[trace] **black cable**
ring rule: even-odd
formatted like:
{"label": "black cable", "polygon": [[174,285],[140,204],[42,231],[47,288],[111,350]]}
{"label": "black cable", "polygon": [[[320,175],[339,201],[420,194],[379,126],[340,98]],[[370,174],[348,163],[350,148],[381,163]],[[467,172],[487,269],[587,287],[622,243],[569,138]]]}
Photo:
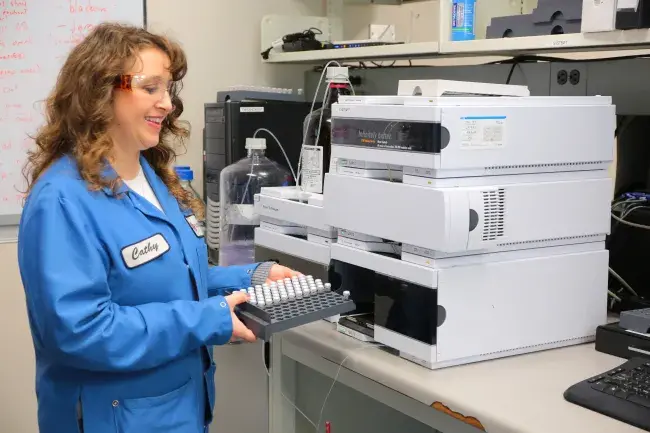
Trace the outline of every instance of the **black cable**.
{"label": "black cable", "polygon": [[261,53],[261,55],[264,60],[268,60],[270,52],[273,48],[274,47],[269,47],[269,48]]}
{"label": "black cable", "polygon": [[382,68],[390,68],[395,66],[396,60],[394,60],[391,64],[386,66],[379,64],[374,61],[369,62],[372,63],[375,67]]}
{"label": "black cable", "polygon": [[[351,70],[356,69],[367,69],[390,68],[395,68],[393,69],[412,67],[412,59],[403,59],[408,61],[410,65],[394,65],[398,60],[394,60],[390,65],[384,66],[378,64],[374,61],[369,61],[367,62],[374,66],[369,66],[363,61],[359,61],[357,65],[352,64],[340,63],[342,67],[347,67]],[[312,68],[313,72],[322,72],[324,65],[319,65]]]}
{"label": "black cable", "polygon": [[525,63],[526,62],[558,62],[581,63],[588,63],[608,61],[637,59],[650,57],[647,55],[635,55],[615,57],[608,57],[589,59],[572,59],[560,57],[533,55],[519,55],[508,59],[485,63],[483,65],[505,64],[509,64],[513,62]]}
{"label": "black cable", "polygon": [[301,32],[294,33],[283,36],[283,42],[286,43],[295,42],[301,40],[316,40],[316,34],[322,34],[322,32],[319,28],[312,27],[308,29]]}
{"label": "black cable", "polygon": [[511,68],[510,69],[507,79],[505,84],[510,84],[515,68],[515,67],[519,65],[519,64],[520,63],[517,62],[513,63]]}
{"label": "black cable", "polygon": [[[283,45],[286,44],[292,44],[300,42],[304,42],[311,43],[316,42],[316,34],[323,34],[321,29],[313,27],[309,27],[311,28],[302,31],[285,35],[282,38]],[[268,60],[270,52],[275,47],[271,46],[266,50],[261,53],[261,55],[264,60]]]}

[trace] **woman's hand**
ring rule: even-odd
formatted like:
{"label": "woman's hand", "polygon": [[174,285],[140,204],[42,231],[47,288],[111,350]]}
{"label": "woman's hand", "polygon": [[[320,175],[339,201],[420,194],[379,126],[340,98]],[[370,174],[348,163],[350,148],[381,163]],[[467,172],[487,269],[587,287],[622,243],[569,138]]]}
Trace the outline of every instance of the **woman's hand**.
{"label": "woman's hand", "polygon": [[251,330],[244,325],[237,316],[234,311],[235,306],[242,303],[247,302],[249,298],[247,293],[239,291],[225,297],[230,309],[233,329],[231,340],[232,341],[241,339],[250,342],[256,342],[256,337]]}
{"label": "woman's hand", "polygon": [[298,276],[302,275],[302,274],[291,269],[287,267],[275,264],[270,268],[269,274],[265,283],[269,284],[274,281],[280,280],[286,278],[291,278],[294,276]]}

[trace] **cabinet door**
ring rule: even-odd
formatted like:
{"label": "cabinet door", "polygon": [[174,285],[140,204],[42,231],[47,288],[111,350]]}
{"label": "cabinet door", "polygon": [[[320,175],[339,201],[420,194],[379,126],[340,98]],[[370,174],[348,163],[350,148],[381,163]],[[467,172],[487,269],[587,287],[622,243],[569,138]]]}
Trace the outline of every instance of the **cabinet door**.
{"label": "cabinet door", "polygon": [[216,386],[216,401],[213,422],[210,427],[210,433],[231,433],[252,432],[267,433],[269,424],[268,413],[268,377],[266,368],[264,350],[264,342],[259,340],[254,343],[233,344],[215,347],[214,352],[214,359],[217,365],[215,378]]}

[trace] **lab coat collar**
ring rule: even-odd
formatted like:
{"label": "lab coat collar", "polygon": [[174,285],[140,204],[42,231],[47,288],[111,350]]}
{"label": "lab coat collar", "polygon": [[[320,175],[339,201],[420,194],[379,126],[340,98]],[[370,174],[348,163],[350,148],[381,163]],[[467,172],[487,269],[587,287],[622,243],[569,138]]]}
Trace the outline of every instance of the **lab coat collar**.
{"label": "lab coat collar", "polygon": [[[157,175],[147,160],[144,155],[140,154],[139,161],[145,176],[150,184],[161,204],[168,194],[168,191],[166,186]],[[113,180],[119,177],[116,171],[108,161],[105,161],[105,166],[102,172],[102,177],[109,180]],[[104,187],[103,189],[105,193],[111,196],[129,192],[128,186],[123,182],[121,182],[115,192],[109,187]]]}
{"label": "lab coat collar", "polygon": [[155,171],[143,155],[140,156],[140,161],[144,174],[151,186],[154,192],[165,212],[168,216],[173,211],[176,201],[163,181],[155,172]]}
{"label": "lab coat collar", "polygon": [[[164,213],[149,203],[144,203],[136,198],[131,197],[134,206],[147,215],[153,217],[168,221],[174,212],[174,206],[175,202],[167,187],[164,183],[158,176],[145,157],[141,154],[139,159],[143,172],[154,192],[163,209]],[[103,190],[107,195],[112,196],[129,193],[130,189],[124,182],[121,181],[115,192],[109,187],[104,187]],[[119,175],[107,160],[102,175],[107,179],[116,179]]]}
{"label": "lab coat collar", "polygon": [[[118,178],[118,174],[109,162],[106,159],[104,162],[104,168],[102,171],[102,178],[109,180],[114,180]],[[128,186],[124,182],[120,182],[120,183],[115,191],[111,188],[107,186],[103,187],[102,189],[107,195],[111,196],[123,194],[129,191]]]}

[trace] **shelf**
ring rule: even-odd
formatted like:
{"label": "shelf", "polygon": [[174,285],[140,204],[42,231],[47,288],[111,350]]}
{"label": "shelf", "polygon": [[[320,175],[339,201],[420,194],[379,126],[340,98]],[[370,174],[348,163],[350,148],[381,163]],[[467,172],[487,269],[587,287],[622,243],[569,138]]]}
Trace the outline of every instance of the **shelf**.
{"label": "shelf", "polygon": [[615,48],[650,48],[650,29],[635,29],[633,30],[604,32],[598,33],[582,33],[559,35],[537,36],[497,39],[487,39],[470,41],[448,42],[441,44],[440,55],[512,55],[549,53],[569,51],[573,52],[603,50]]}
{"label": "shelf", "polygon": [[439,55],[440,49],[438,42],[421,42],[415,43],[353,48],[332,49],[283,53],[277,53],[271,52],[266,63],[312,63],[333,60],[365,60],[388,59],[404,58],[427,57],[435,57]]}
{"label": "shelf", "polygon": [[532,55],[536,54],[554,56],[568,52],[572,53],[627,49],[639,49],[650,48],[650,29],[636,29],[630,30],[597,33],[538,36],[453,42],[423,42],[384,46],[310,51],[289,53],[270,53],[268,63],[315,63],[332,60],[382,60],[405,59],[431,59],[457,57],[500,56]]}

